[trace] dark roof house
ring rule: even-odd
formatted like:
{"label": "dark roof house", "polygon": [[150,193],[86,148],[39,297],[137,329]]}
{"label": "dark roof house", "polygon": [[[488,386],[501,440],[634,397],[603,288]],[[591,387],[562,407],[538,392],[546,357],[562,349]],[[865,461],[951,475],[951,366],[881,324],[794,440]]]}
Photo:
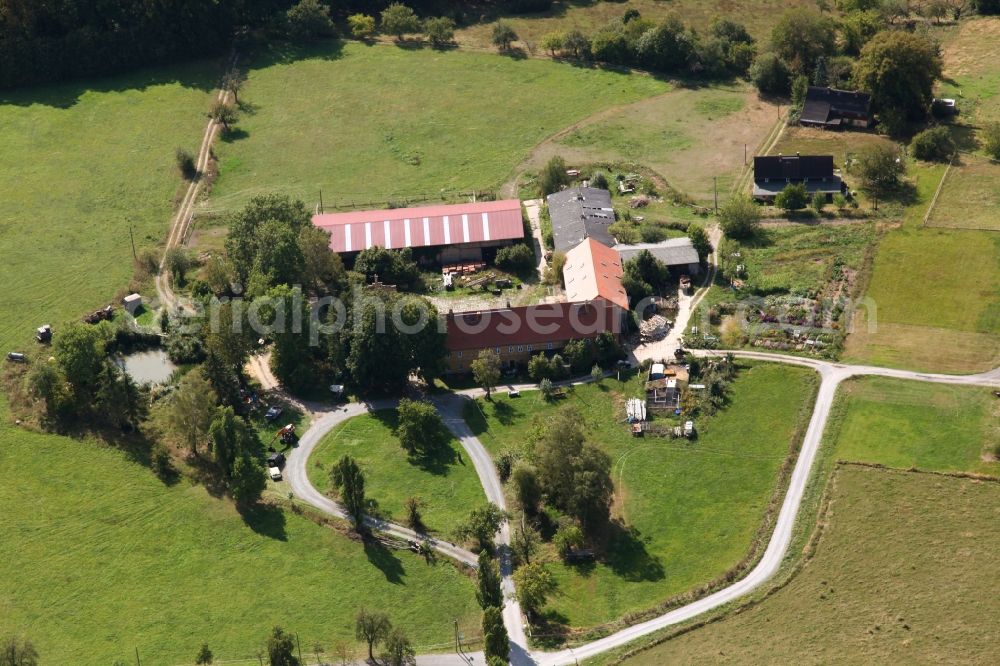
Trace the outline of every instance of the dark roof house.
{"label": "dark roof house", "polygon": [[836,129],[847,126],[868,127],[872,124],[871,96],[865,92],[847,91],[826,87],[809,86],[798,122],[803,125]]}
{"label": "dark roof house", "polygon": [[828,155],[822,156],[755,156],[754,161],[754,179],[753,196],[757,199],[770,201],[789,184],[804,184],[809,194],[823,193],[829,196],[844,191],[844,184],[839,174],[835,173],[833,157]]}
{"label": "dark roof house", "polygon": [[552,223],[555,251],[567,252],[588,238],[610,247],[616,242],[607,228],[616,221],[610,195],[607,190],[587,187],[575,187],[551,194],[547,198],[550,217]]}

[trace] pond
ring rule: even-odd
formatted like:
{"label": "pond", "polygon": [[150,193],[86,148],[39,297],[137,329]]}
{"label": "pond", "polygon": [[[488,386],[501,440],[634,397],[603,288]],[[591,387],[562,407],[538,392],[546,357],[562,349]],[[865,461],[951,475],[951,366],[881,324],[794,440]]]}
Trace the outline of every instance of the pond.
{"label": "pond", "polygon": [[167,382],[177,367],[169,358],[166,351],[159,349],[133,353],[116,359],[116,363],[138,384],[162,384]]}

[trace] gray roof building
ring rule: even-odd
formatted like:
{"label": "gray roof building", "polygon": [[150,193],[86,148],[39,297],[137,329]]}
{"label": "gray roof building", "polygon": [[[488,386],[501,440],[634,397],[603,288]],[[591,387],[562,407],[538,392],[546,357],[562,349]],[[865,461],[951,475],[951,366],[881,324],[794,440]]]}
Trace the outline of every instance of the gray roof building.
{"label": "gray roof building", "polygon": [[616,242],[607,228],[616,221],[610,195],[607,190],[587,187],[575,187],[551,194],[547,198],[550,217],[552,223],[555,251],[567,252],[589,237],[610,248]]}
{"label": "gray roof building", "polygon": [[699,265],[699,256],[690,239],[691,238],[684,237],[670,239],[657,243],[624,244],[615,246],[621,257],[623,262],[630,260],[646,249],[657,259],[668,266],[679,266],[689,268],[696,273],[695,267]]}

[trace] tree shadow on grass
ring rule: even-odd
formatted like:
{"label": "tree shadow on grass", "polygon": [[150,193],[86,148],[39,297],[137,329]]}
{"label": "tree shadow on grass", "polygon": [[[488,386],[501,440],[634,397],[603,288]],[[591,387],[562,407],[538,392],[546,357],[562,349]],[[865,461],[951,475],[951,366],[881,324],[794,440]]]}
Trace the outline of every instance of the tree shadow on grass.
{"label": "tree shadow on grass", "polygon": [[636,527],[627,527],[614,520],[608,527],[607,548],[605,561],[608,567],[618,576],[629,582],[661,581],[666,574],[659,557],[649,553],[646,547],[647,540]]}
{"label": "tree shadow on grass", "polygon": [[287,541],[286,520],[284,510],[274,505],[258,503],[250,507],[240,509],[240,514],[244,521],[254,532],[279,541]]}
{"label": "tree shadow on grass", "polygon": [[534,643],[544,649],[551,649],[563,646],[569,634],[569,620],[565,615],[553,609],[549,608],[542,611],[532,621],[533,628],[532,633]]}
{"label": "tree shadow on grass", "polygon": [[233,143],[245,139],[249,137],[249,133],[245,130],[239,127],[232,127],[227,130],[224,130],[220,135],[221,140],[225,143]]}
{"label": "tree shadow on grass", "polygon": [[364,538],[364,550],[368,561],[382,572],[388,582],[395,584],[403,584],[403,578],[405,574],[405,570],[401,561],[390,549],[370,535]]}
{"label": "tree shadow on grass", "polygon": [[446,476],[449,472],[449,468],[456,463],[465,465],[464,459],[454,446],[454,441],[450,439],[438,443],[433,449],[408,456],[408,462],[426,472],[439,476]]}

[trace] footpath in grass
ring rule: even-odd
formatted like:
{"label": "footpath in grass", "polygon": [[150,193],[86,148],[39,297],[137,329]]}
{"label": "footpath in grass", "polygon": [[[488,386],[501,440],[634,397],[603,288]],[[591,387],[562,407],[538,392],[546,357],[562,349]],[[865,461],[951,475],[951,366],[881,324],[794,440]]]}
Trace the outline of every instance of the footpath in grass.
{"label": "footpath in grass", "polygon": [[144,467],[95,442],[32,434],[0,426],[0,530],[6,536],[0,540],[0,635],[26,635],[37,645],[43,662],[104,666],[116,660],[133,660],[137,647],[144,663],[168,664],[191,663],[201,643],[207,640],[219,660],[254,656],[274,624],[298,633],[307,652],[317,643],[329,650],[337,639],[353,643],[354,616],[361,605],[387,612],[417,645],[451,644],[456,617],[468,635],[478,635],[479,614],[470,580],[447,561],[430,564],[406,551],[369,546],[289,512],[262,507],[244,521],[228,501],[211,497],[204,488],[183,482],[167,488]]}
{"label": "footpath in grass", "polygon": [[1000,581],[989,573],[1000,567],[1000,529],[995,508],[1000,500],[1000,485],[926,474],[847,466],[839,467],[834,477],[827,526],[811,561],[784,588],[749,609],[680,636],[625,661],[628,665],[787,663],[982,663],[987,654],[995,654],[995,637],[1000,630]]}
{"label": "footpath in grass", "polygon": [[515,399],[497,395],[494,404],[478,401],[486,416],[467,409],[467,420],[493,454],[527,440],[535,414],[541,418],[564,405],[574,405],[584,416],[591,440],[605,449],[612,458],[616,497],[614,513],[628,527],[612,540],[606,560],[592,566],[575,567],[556,562],[547,564],[559,583],[559,593],[549,604],[550,615],[575,628],[593,627],[651,608],[672,596],[713,580],[738,563],[746,555],[775,488],[778,471],[788,455],[793,434],[810,412],[816,382],[813,374],[801,368],[764,364],[743,369],[731,388],[731,403],[715,416],[698,423],[699,435],[695,441],[631,437],[624,423],[624,400],[642,390],[640,381],[622,385],[609,378],[597,385],[577,386],[566,399],[553,406],[544,402],[536,391]]}
{"label": "footpath in grass", "polygon": [[0,94],[0,182],[8,184],[0,201],[0,282],[5,285],[0,295],[0,347],[5,351],[26,345],[36,327],[49,322],[54,326],[110,302],[117,292],[126,290],[133,273],[129,229],[131,225],[138,250],[161,243],[170,223],[174,198],[181,185],[173,154],[178,146],[197,153],[209,105],[210,92],[222,70],[220,63],[206,62],[142,71],[127,76],[74,82]]}
{"label": "footpath in grass", "polygon": [[453,537],[455,530],[468,516],[469,511],[486,500],[474,467],[456,439],[450,436],[441,451],[431,458],[409,458],[393,432],[398,420],[395,410],[386,410],[352,418],[328,433],[313,453],[308,466],[308,476],[315,487],[328,493],[331,489],[329,474],[334,463],[345,454],[352,456],[366,474],[366,495],[376,501],[382,514],[400,524],[406,524],[405,502],[410,497],[420,497],[422,504],[422,517],[428,531]]}
{"label": "footpath in grass", "polygon": [[217,147],[221,173],[205,210],[232,210],[259,192],[282,191],[316,204],[322,189],[325,204],[383,205],[390,200],[497,188],[536,143],[553,133],[604,108],[625,104],[669,90],[669,84],[651,77],[575,67],[543,60],[517,60],[488,53],[402,48],[394,45],[327,42],[305,51],[269,53],[248,64],[248,79],[241,96],[248,106],[232,136]]}
{"label": "footpath in grass", "polygon": [[836,459],[881,464],[893,467],[945,472],[972,472],[1000,476],[1000,464],[992,459],[993,449],[1000,441],[1000,403],[988,388],[953,386],[874,377],[855,379],[842,384],[838,398],[837,416],[831,423],[827,436],[836,443]]}

